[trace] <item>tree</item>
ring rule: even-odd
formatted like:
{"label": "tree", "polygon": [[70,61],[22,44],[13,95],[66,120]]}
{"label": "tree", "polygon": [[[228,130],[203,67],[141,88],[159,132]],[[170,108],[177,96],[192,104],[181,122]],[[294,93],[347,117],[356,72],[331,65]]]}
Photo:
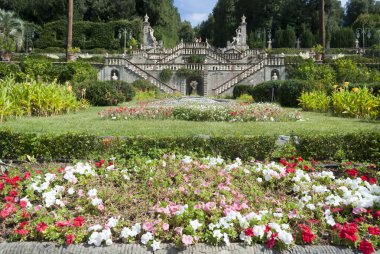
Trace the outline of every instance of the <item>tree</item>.
{"label": "tree", "polygon": [[194,30],[193,29],[190,23],[191,22],[185,21],[184,22],[183,21],[179,30],[179,36],[181,40],[182,38],[184,42],[193,42],[195,38]]}
{"label": "tree", "polygon": [[370,9],[370,0],[351,0],[347,2],[346,7],[346,12],[345,21],[347,26],[351,26],[358,17],[359,15],[364,13],[368,13]]}
{"label": "tree", "polygon": [[0,8],[0,24],[1,50],[8,52],[13,51],[21,48],[23,39],[24,25],[23,21],[21,19],[17,18],[14,12],[2,10]]}

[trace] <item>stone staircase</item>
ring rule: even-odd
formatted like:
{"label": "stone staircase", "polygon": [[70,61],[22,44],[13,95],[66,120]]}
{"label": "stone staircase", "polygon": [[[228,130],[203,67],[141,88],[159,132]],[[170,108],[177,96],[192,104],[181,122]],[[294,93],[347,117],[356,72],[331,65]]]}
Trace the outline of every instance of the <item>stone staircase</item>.
{"label": "stone staircase", "polygon": [[172,87],[156,78],[155,77],[131,62],[124,58],[110,58],[106,59],[106,64],[109,65],[123,66],[128,70],[132,72],[139,77],[143,79],[147,80],[157,87],[163,92],[168,93],[173,93],[177,91],[177,89],[173,87]]}
{"label": "stone staircase", "polygon": [[231,88],[245,79],[253,75],[259,71],[265,66],[264,64],[264,60],[260,61],[260,62],[253,65],[247,69],[230,79],[225,82],[219,86],[215,88],[212,89],[214,94],[217,95],[221,94]]}

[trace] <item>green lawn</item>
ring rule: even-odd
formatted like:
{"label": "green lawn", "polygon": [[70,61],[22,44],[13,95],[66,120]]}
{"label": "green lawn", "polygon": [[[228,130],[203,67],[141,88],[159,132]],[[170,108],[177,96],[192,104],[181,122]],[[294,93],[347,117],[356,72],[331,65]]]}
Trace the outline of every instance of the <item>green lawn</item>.
{"label": "green lawn", "polygon": [[238,123],[216,122],[195,122],[172,120],[137,120],[127,121],[103,120],[96,114],[106,108],[102,107],[91,107],[90,109],[78,112],[60,116],[48,117],[39,117],[12,119],[0,125],[1,126],[19,132],[46,133],[61,134],[69,132],[86,133],[104,136],[135,136],[139,135],[155,137],[170,136],[190,136],[200,134],[207,134],[215,136],[238,135],[270,135],[289,134],[293,131],[296,134],[319,133],[350,133],[360,131],[380,131],[380,122],[367,122],[362,120],[327,116],[326,114],[306,112],[302,112],[302,116],[305,121],[291,122],[252,122]]}

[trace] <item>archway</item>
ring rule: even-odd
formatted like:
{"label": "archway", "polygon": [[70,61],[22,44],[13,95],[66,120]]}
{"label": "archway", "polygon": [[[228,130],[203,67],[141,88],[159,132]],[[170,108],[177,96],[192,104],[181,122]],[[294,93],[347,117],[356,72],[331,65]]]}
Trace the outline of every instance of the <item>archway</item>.
{"label": "archway", "polygon": [[203,78],[200,76],[193,76],[186,79],[186,95],[193,95],[204,96],[204,87]]}

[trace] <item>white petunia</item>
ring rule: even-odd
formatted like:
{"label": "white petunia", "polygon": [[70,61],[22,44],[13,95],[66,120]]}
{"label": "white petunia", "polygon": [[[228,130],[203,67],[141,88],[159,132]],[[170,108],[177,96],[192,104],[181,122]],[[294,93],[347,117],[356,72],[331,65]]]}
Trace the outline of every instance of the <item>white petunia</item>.
{"label": "white petunia", "polygon": [[116,227],[117,223],[118,223],[118,219],[113,217],[111,217],[106,224],[106,227],[111,228]]}
{"label": "white petunia", "polygon": [[214,230],[213,233],[213,237],[217,238],[217,240],[218,240],[223,237],[223,233],[222,235],[221,230],[217,229],[219,230]]}
{"label": "white petunia", "polygon": [[191,226],[194,230],[195,231],[204,224],[199,223],[198,219],[195,220],[190,220],[190,224]]}
{"label": "white petunia", "polygon": [[88,228],[88,232],[89,230],[90,232],[93,231],[97,231],[102,229],[102,226],[99,224],[95,224],[97,225],[94,225]]}
{"label": "white petunia", "polygon": [[74,188],[70,187],[67,191],[69,195],[73,195],[75,192]]}
{"label": "white petunia", "polygon": [[161,242],[157,241],[154,240],[151,246],[154,252],[155,251],[160,249],[160,243]]}
{"label": "white petunia", "polygon": [[145,245],[151,240],[153,239],[153,236],[151,232],[148,232],[146,233],[141,236],[141,243]]}
{"label": "white petunia", "polygon": [[90,198],[95,198],[97,195],[97,190],[96,189],[92,189],[87,192],[89,193],[87,193]]}

